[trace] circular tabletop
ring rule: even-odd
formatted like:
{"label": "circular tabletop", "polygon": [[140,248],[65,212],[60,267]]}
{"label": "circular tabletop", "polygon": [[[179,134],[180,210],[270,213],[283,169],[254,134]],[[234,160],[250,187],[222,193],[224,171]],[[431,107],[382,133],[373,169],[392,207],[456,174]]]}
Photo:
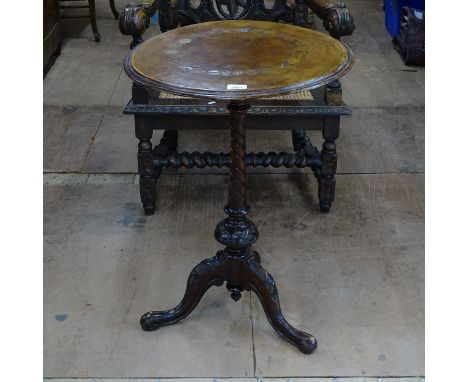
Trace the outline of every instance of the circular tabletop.
{"label": "circular tabletop", "polygon": [[354,60],[350,49],[335,39],[325,34],[308,29],[280,23],[247,20],[206,22],[178,28],[156,36],[140,44],[127,55],[124,66],[129,77],[135,81],[151,88],[185,96],[233,100],[241,100],[297,92],[322,86],[344,75],[351,67]]}

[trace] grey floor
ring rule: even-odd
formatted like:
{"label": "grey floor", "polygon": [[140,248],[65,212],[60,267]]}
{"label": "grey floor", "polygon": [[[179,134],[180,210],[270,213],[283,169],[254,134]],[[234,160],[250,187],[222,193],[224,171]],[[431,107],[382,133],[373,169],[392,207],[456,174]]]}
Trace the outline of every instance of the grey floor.
{"label": "grey floor", "polygon": [[[133,119],[120,113],[130,97],[131,83],[121,68],[130,40],[121,35],[105,0],[98,2],[98,24],[103,40],[95,44],[89,25],[69,23],[70,36],[64,43],[61,54],[44,81],[44,376],[51,378],[158,378],[191,377],[241,378],[254,377],[323,377],[315,381],[337,381],[352,376],[354,381],[374,382],[377,377],[404,377],[401,381],[420,381],[424,373],[424,69],[403,66],[384,28],[381,1],[347,0],[358,27],[352,37],[343,38],[357,56],[353,70],[342,79],[345,101],[353,108],[353,115],[342,120],[342,133],[338,143],[339,157],[337,195],[331,214],[318,213],[315,178],[307,171],[270,170],[247,178],[252,219],[261,229],[257,246],[265,266],[276,278],[284,313],[293,324],[316,335],[320,345],[314,355],[304,355],[279,338],[268,323],[255,296],[247,293],[235,304],[224,287],[211,289],[191,316],[179,324],[153,333],[142,332],[137,321],[146,310],[170,308],[182,297],[188,273],[197,262],[213,255],[220,248],[213,238],[213,228],[223,216],[227,179],[224,171],[167,171],[158,183],[158,214],[146,218],[140,208]],[[227,150],[227,135],[213,132],[184,132],[181,136],[181,150]],[[250,132],[248,150],[289,150],[290,141],[288,132]],[[126,1],[115,1],[120,9]]]}

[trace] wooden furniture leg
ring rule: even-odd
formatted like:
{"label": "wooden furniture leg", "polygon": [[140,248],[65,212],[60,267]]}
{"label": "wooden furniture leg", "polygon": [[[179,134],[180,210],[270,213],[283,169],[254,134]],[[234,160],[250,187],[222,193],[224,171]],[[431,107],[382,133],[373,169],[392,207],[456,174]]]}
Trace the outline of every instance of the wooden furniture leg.
{"label": "wooden furniture leg", "polygon": [[153,158],[153,149],[151,141],[153,130],[144,126],[140,126],[137,120],[135,130],[135,136],[139,139],[137,159],[138,159],[138,163],[140,194],[141,199],[145,213],[145,215],[153,215],[156,207],[156,181],[159,174],[155,168]]}
{"label": "wooden furniture leg", "polygon": [[115,4],[114,0],[109,0],[111,10],[115,19],[119,19],[119,13],[116,8],[115,5]]}
{"label": "wooden furniture leg", "polygon": [[[307,156],[319,155],[322,159],[322,155],[318,153],[317,149],[311,142],[307,135],[305,130],[292,130],[292,135],[293,147],[296,152],[304,151]],[[312,170],[320,185],[321,174],[321,170],[322,166],[317,167],[317,165],[311,164],[308,167]],[[321,209],[322,213],[325,211]]]}
{"label": "wooden furniture leg", "polygon": [[89,4],[90,20],[94,36],[96,42],[100,42],[101,38],[101,36],[98,30],[97,26],[96,17],[95,4],[95,0],[89,0]]}
{"label": "wooden furniture leg", "polygon": [[[339,117],[333,116],[325,118],[322,134],[324,141],[321,152],[322,162],[322,167],[318,178],[319,184],[319,191],[318,193],[320,209],[323,212],[329,212],[335,196],[336,173],[337,167],[336,139],[339,137],[339,125],[340,121]],[[336,80],[329,84],[325,88],[325,102],[330,106],[341,105],[342,101],[342,94],[340,82]]]}
{"label": "wooden furniture leg", "polygon": [[159,144],[153,150],[155,158],[164,158],[173,153],[177,150],[178,140],[178,130],[165,130]]}
{"label": "wooden furniture leg", "polygon": [[335,177],[337,165],[337,159],[335,139],[338,137],[333,134],[330,134],[330,130],[325,127],[322,133],[325,140],[323,144],[321,153],[322,159],[322,163],[321,174],[319,180],[319,194],[318,192],[320,209],[323,212],[329,212],[333,201],[334,201],[336,177]]}
{"label": "wooden furniture leg", "polygon": [[[156,206],[156,182],[162,168],[154,165],[154,152],[151,140],[153,133],[153,126],[154,120],[144,115],[135,115],[135,135],[139,141],[137,158],[138,162],[139,181],[141,201],[146,215],[154,215]],[[149,89],[135,82],[132,88],[132,100],[139,104],[148,105],[150,97]]]}
{"label": "wooden furniture leg", "polygon": [[261,302],[268,320],[278,334],[298,348],[303,353],[310,354],[317,347],[317,342],[314,337],[307,333],[297,330],[286,321],[281,311],[277,289],[273,277],[260,266],[260,256],[250,248],[258,237],[258,232],[254,223],[247,218],[249,208],[246,201],[246,154],[245,150],[246,132],[244,120],[250,107],[247,103],[231,101],[228,107],[231,117],[231,139],[229,185],[229,193],[228,202],[224,210],[228,216],[219,223],[215,230],[215,239],[226,247],[220,251],[212,258],[204,260],[195,267],[190,274],[183,299],[175,308],[165,311],[152,311],[143,315],[140,321],[142,328],[147,331],[152,331],[164,326],[173,324],[188,316],[197,305],[206,291],[213,285],[220,286],[226,281],[226,287],[231,292],[231,296],[235,302],[240,299],[242,290],[253,290]]}

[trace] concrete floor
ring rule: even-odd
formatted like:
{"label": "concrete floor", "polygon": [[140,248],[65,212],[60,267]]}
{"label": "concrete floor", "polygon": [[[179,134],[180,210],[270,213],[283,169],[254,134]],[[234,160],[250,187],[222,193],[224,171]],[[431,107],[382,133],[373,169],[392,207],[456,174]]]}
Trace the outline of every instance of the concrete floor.
{"label": "concrete floor", "polygon": [[[420,381],[424,371],[424,69],[403,66],[385,31],[380,0],[347,0],[358,27],[353,36],[343,39],[356,53],[356,67],[342,80],[345,100],[353,108],[353,115],[342,120],[342,134],[337,143],[339,157],[337,195],[331,214],[318,213],[315,178],[307,171],[272,169],[248,178],[251,217],[261,229],[257,246],[264,264],[277,280],[283,311],[291,323],[314,334],[320,343],[315,354],[307,357],[280,339],[269,325],[255,296],[247,293],[235,304],[224,287],[211,289],[191,316],[179,324],[149,334],[139,329],[139,316],[149,309],[162,309],[174,306],[182,296],[188,273],[197,262],[213,255],[220,248],[213,238],[213,228],[223,216],[227,179],[224,172],[205,171],[201,174],[185,171],[167,171],[158,181],[159,209],[154,217],[145,217],[140,206],[136,172],[136,143],[132,118],[120,113],[130,97],[131,83],[122,70],[122,61],[128,49],[129,38],[121,36],[105,1],[98,1],[98,24],[102,37],[101,44],[94,43],[89,25],[68,24],[72,38],[65,40],[61,55],[44,80],[44,376],[51,378],[140,378],[207,377],[230,378],[267,377],[321,377],[315,381],[341,381],[340,377],[355,377],[352,382],[375,382],[377,377],[404,377],[400,381]],[[181,150],[227,150],[227,134],[184,132],[181,137]],[[288,132],[249,132],[249,150],[289,150]],[[115,1],[120,10],[126,1]]]}

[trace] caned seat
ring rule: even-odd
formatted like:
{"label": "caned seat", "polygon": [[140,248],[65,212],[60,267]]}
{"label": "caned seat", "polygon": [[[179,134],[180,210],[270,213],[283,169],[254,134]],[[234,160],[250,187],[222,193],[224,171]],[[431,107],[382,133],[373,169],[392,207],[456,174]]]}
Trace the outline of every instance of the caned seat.
{"label": "caned seat", "polygon": [[[278,96],[260,98],[260,99],[281,100],[307,100],[311,101],[315,99],[311,91],[303,91],[297,93],[282,95],[276,95]],[[159,99],[194,99],[191,97],[187,97],[161,91],[159,94]]]}

